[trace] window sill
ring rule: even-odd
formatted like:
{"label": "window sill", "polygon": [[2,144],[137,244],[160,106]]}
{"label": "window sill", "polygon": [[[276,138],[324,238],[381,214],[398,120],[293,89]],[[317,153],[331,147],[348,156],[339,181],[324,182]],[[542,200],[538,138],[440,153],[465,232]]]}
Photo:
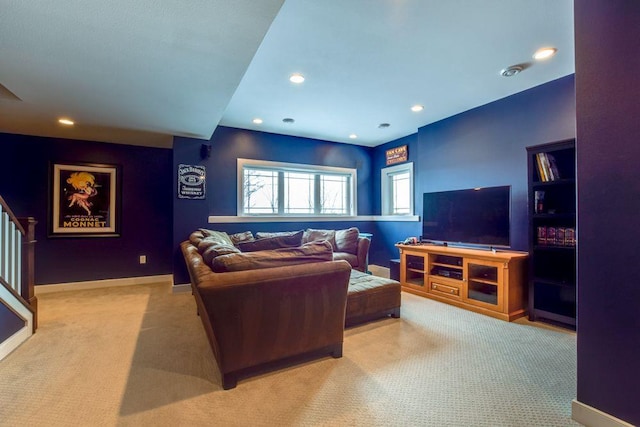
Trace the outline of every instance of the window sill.
{"label": "window sill", "polygon": [[329,216],[325,217],[311,216],[208,216],[208,223],[212,224],[221,223],[260,223],[283,222],[365,222],[420,222],[420,216],[410,215],[387,216],[373,215],[370,216]]}

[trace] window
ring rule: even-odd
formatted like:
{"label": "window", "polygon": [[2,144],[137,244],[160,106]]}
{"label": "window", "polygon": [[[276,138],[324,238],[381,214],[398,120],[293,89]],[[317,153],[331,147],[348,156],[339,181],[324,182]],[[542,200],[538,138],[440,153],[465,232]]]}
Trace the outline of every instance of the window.
{"label": "window", "polygon": [[406,163],[400,165],[384,168],[381,171],[382,207],[382,215],[412,215],[414,203],[413,200],[413,163]]}
{"label": "window", "polygon": [[319,216],[325,215],[342,216],[355,216],[355,193],[356,169],[294,164],[244,159],[238,159],[238,216],[265,215]]}

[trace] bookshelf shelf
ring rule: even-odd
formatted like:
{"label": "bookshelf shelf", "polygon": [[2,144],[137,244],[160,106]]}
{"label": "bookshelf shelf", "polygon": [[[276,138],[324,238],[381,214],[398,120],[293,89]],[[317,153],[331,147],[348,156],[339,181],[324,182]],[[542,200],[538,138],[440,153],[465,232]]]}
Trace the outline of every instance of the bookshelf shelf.
{"label": "bookshelf shelf", "polygon": [[575,179],[570,179],[566,178],[568,179],[560,179],[555,181],[543,182],[537,181],[532,183],[533,187],[547,187],[551,186],[568,185],[575,185]]}
{"label": "bookshelf shelf", "polygon": [[[528,161],[529,205],[529,253],[529,320],[544,320],[575,328],[576,298],[576,192],[575,169],[575,139],[527,148]],[[547,164],[554,163],[555,169],[551,174],[552,178],[540,158],[547,158]]]}
{"label": "bookshelf shelf", "polygon": [[574,283],[560,280],[556,280],[545,278],[538,277],[534,277],[532,281],[538,284],[543,285],[555,286],[566,287],[575,287]]}

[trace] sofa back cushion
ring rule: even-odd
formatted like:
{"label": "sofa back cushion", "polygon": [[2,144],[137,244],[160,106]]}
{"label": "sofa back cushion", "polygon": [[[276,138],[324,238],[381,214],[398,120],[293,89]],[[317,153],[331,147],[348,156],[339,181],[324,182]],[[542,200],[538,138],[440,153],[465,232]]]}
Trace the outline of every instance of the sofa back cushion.
{"label": "sofa back cushion", "polygon": [[236,253],[218,256],[211,263],[211,267],[213,271],[217,273],[279,267],[307,263],[331,261],[333,258],[333,253],[331,245],[327,242],[314,242],[293,248],[284,248],[278,249]]}
{"label": "sofa back cushion", "polygon": [[336,230],[335,235],[335,240],[336,244],[335,249],[336,252],[344,252],[356,255],[357,253],[358,245],[359,231],[357,227],[352,227],[347,229],[341,230]]}
{"label": "sofa back cushion", "polygon": [[[240,242],[236,246],[243,252],[252,252],[257,251],[296,247],[300,246],[302,243],[303,230],[294,234],[282,235],[278,235],[271,237],[265,237],[250,241]],[[260,233],[256,234],[260,236]]]}
{"label": "sofa back cushion", "polygon": [[285,236],[297,235],[299,233],[304,231],[302,230],[298,230],[300,231],[295,231],[273,232],[257,232],[256,234],[256,239],[267,238]]}

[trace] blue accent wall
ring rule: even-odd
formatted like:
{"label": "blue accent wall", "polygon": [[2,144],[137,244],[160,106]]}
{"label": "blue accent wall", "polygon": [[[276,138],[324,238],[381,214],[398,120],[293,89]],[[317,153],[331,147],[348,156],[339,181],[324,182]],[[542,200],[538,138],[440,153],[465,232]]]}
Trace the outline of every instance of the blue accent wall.
{"label": "blue accent wall", "polygon": [[640,271],[638,213],[640,209],[640,46],[640,2],[636,0],[591,0],[574,2],[576,61],[578,216],[578,292],[577,321],[578,344],[577,401],[635,425],[640,425],[640,289],[638,282]]}
{"label": "blue accent wall", "polygon": [[[9,134],[0,134],[0,145],[3,155],[0,161],[0,192],[16,216],[32,216],[36,218],[35,277],[36,284],[46,284],[166,274],[171,274],[172,214],[171,192],[173,175],[171,175],[171,150],[167,149]],[[79,162],[117,164],[121,166],[122,191],[121,196],[121,237],[105,238],[48,238],[48,232],[50,164],[57,162]],[[147,255],[147,264],[139,265],[139,255]]]}
{"label": "blue accent wall", "polygon": [[[421,222],[398,222],[376,222],[372,224],[374,234],[371,244],[369,257],[372,264],[389,267],[389,260],[399,258],[398,250],[394,245],[409,236],[420,236]],[[381,202],[381,169],[386,167],[386,150],[407,144],[408,162],[414,162],[414,174],[415,188],[418,188],[418,182],[420,174],[418,161],[419,145],[419,135],[416,133],[375,148],[372,155],[372,167],[375,172],[375,176],[373,180],[373,191],[375,203],[373,207],[375,215],[380,215],[382,211]],[[421,215],[418,210],[414,207],[414,214]]]}
{"label": "blue accent wall", "polygon": [[[360,224],[351,222],[275,223],[247,223],[207,224],[208,216],[235,216],[237,209],[237,159],[241,158],[293,163],[352,168],[357,168],[357,203],[359,215],[372,215],[372,180],[371,157],[372,149],[355,145],[335,143],[325,141],[231,128],[219,126],[209,141],[178,137],[174,138],[173,163],[173,173],[177,174],[178,164],[201,165],[206,166],[206,200],[177,199],[177,184],[173,184],[174,192],[174,283],[179,284],[189,283],[189,279],[179,247],[180,243],[188,238],[190,233],[198,228],[206,228],[229,232],[297,230],[308,228],[344,228],[355,225],[363,232],[371,230],[368,223]],[[203,144],[211,144],[211,157],[204,159],[200,158],[200,149]]]}
{"label": "blue accent wall", "polygon": [[[407,144],[409,152],[409,161],[414,162],[415,186],[415,214],[422,216],[422,194],[427,192],[491,186],[508,185],[512,186],[511,247],[515,250],[527,250],[527,164],[526,147],[575,137],[575,99],[574,76],[570,75],[528,90],[420,128],[417,135],[376,147],[374,154],[374,171],[384,167],[384,154],[387,149]],[[397,258],[398,254],[393,244],[409,236],[421,236],[421,223],[392,223],[377,223],[378,235],[384,236],[384,242],[375,242],[374,260]]]}
{"label": "blue accent wall", "polygon": [[0,343],[4,342],[7,339],[17,332],[25,326],[26,322],[23,320],[0,301]]}

